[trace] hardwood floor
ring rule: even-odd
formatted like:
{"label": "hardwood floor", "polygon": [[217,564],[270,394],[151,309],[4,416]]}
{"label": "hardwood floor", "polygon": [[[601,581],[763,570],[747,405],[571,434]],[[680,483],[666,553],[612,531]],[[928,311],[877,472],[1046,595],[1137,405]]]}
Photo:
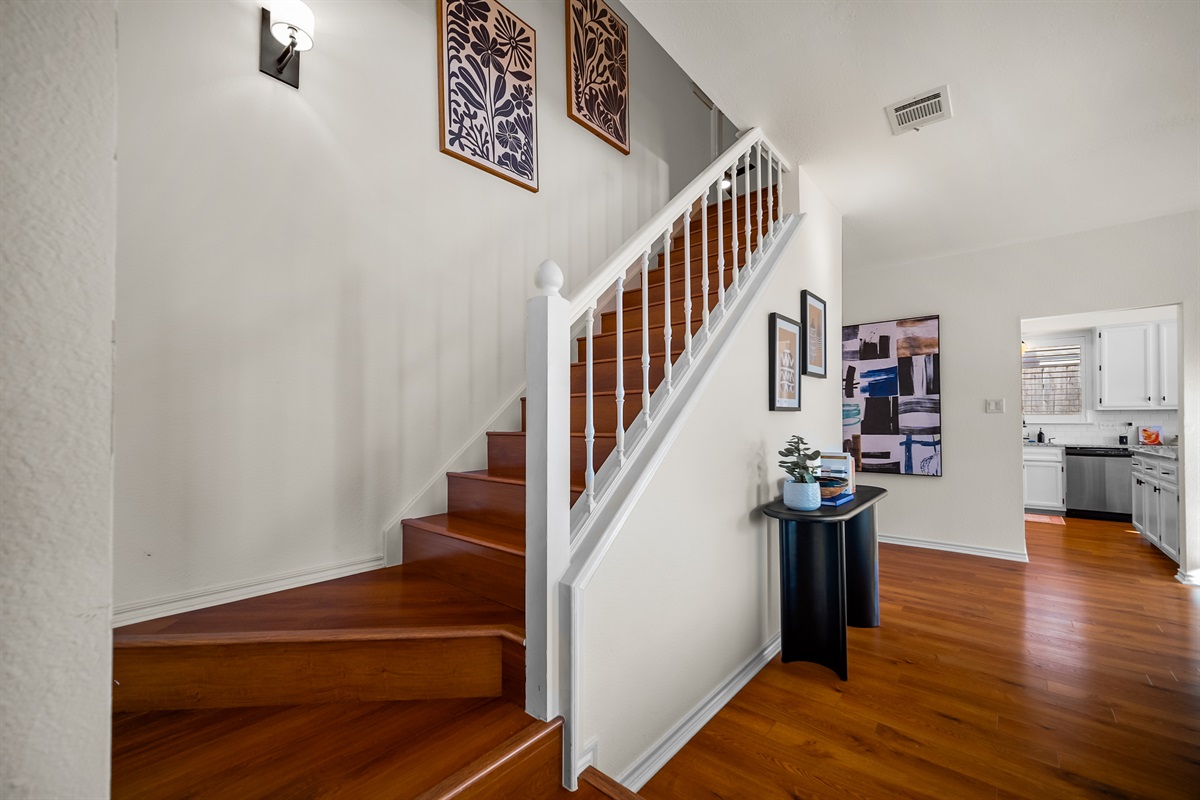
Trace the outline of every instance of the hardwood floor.
{"label": "hardwood floor", "polygon": [[1200,591],[1174,581],[1175,565],[1124,524],[1068,519],[1065,526],[1027,523],[1028,565],[887,544],[880,546],[881,628],[849,630],[850,681],[841,683],[831,671],[812,664],[769,664],[638,793],[647,800],[674,798],[1026,798],[1200,798]]}

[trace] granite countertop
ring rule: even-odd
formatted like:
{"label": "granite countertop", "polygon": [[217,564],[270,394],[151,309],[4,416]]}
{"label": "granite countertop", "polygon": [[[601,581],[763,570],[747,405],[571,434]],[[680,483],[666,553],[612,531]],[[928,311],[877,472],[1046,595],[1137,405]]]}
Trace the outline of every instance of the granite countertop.
{"label": "granite countertop", "polygon": [[1042,443],[1031,441],[1023,441],[1023,445],[1027,447],[1049,447],[1060,448],[1068,446],[1060,443]]}
{"label": "granite countertop", "polygon": [[1157,446],[1133,445],[1129,447],[1131,452],[1139,454],[1147,455],[1174,460],[1179,460],[1176,446],[1167,446],[1163,445]]}

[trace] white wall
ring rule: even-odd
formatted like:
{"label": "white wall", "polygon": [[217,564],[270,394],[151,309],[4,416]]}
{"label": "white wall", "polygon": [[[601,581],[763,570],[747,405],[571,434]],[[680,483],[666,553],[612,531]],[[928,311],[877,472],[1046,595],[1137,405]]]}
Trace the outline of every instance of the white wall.
{"label": "white wall", "polygon": [[108,796],[110,747],[112,502],[111,435],[111,326],[114,298],[116,36],[114,1],[82,3],[0,2],[0,325],[3,359],[0,371],[0,553],[0,796],[7,798],[99,798]]}
{"label": "white wall", "polygon": [[382,531],[447,462],[524,383],[524,304],[536,265],[549,256],[564,267],[568,291],[710,161],[708,115],[685,76],[630,16],[632,154],[627,158],[566,117],[563,3],[515,0],[506,5],[537,31],[541,192],[536,195],[439,153],[435,3],[311,1],[317,21],[316,47],[302,56],[299,92],[258,73],[259,3],[258,2],[123,2],[120,6],[120,133],[115,600],[121,608],[200,592],[195,604],[212,601],[208,589],[325,567],[360,568],[382,555]]}
{"label": "white wall", "polygon": [[[1200,577],[1200,470],[1193,466],[1200,463],[1200,214],[1191,212],[1071,235],[888,268],[846,272],[844,316],[847,324],[921,314],[941,314],[942,403],[944,447],[943,478],[873,475],[869,479],[891,491],[880,513],[881,532],[895,536],[1019,554],[1025,553],[1020,460],[1020,332],[1022,319],[1121,308],[1157,306],[1181,303],[1182,406],[1179,412],[1186,533],[1185,569]],[[1005,398],[1008,414],[984,413],[984,398]]]}
{"label": "white wall", "polygon": [[799,209],[808,214],[766,289],[750,312],[750,321],[728,345],[730,350],[587,588],[581,630],[580,744],[598,739],[598,767],[607,774],[620,776],[700,701],[761,650],[779,630],[775,524],[753,510],[779,495],[778,451],[790,434],[799,433],[816,446],[840,449],[839,351],[829,347],[831,379],[802,378],[802,412],[768,412],[768,314],[776,311],[799,320],[801,289],[811,290],[827,301],[829,333],[841,330],[841,216],[800,171]]}

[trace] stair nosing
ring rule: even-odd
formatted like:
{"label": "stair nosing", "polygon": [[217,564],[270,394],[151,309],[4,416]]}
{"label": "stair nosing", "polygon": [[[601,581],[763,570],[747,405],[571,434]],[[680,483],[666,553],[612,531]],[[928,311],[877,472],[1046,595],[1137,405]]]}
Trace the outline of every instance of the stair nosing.
{"label": "stair nosing", "polygon": [[[528,433],[524,431],[489,431],[488,435],[520,437],[525,437]],[[596,432],[593,436],[597,439],[605,438],[610,439],[615,439],[615,433],[606,433]],[[585,434],[581,432],[572,432],[570,436],[583,438]],[[521,399],[524,400],[523,396]]]}
{"label": "stair nosing", "polygon": [[561,729],[563,724],[562,716],[546,722],[532,718],[529,724],[484,754],[457,770],[434,786],[417,796],[416,800],[451,800],[474,786],[521,755]]}

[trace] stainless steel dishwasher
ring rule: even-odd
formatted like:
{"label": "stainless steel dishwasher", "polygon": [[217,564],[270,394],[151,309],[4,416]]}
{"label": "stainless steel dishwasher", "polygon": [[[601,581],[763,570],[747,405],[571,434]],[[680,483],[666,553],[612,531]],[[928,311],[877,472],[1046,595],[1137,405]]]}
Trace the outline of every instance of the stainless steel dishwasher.
{"label": "stainless steel dishwasher", "polygon": [[1123,448],[1107,447],[1067,446],[1065,450],[1066,462],[1066,512],[1068,516],[1125,521],[1131,521],[1132,493],[1131,453]]}

